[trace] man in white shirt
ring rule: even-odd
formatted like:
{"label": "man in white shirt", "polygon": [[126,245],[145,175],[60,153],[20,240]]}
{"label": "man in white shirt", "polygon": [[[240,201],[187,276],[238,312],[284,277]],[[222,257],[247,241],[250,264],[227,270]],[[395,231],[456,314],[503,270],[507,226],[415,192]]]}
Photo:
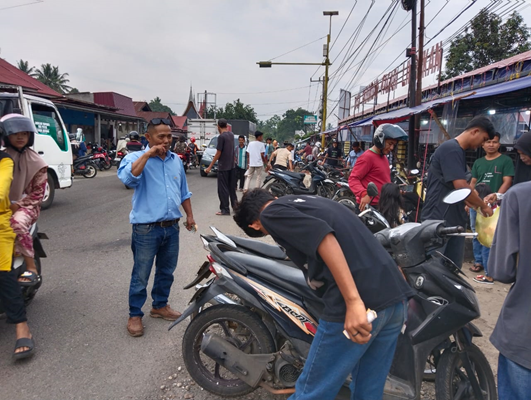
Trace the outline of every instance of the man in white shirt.
{"label": "man in white shirt", "polygon": [[244,188],[244,194],[249,189],[250,183],[254,176],[256,179],[256,187],[261,187],[263,167],[267,162],[265,155],[265,146],[263,142],[263,133],[259,131],[255,131],[255,136],[256,140],[248,144],[247,149],[247,154],[248,166],[247,171],[245,174],[246,176]]}

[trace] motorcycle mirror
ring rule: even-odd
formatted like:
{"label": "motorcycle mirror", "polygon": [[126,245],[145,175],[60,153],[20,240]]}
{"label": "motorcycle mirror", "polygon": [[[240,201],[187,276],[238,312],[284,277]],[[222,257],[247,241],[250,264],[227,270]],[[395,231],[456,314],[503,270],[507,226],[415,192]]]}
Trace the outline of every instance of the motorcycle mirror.
{"label": "motorcycle mirror", "polygon": [[419,170],[421,168],[421,164],[419,160],[416,165],[416,166]]}
{"label": "motorcycle mirror", "polygon": [[415,175],[419,174],[419,170],[417,169],[412,169],[410,172],[411,175]]}
{"label": "motorcycle mirror", "polygon": [[206,144],[202,144],[201,147],[206,148],[207,148],[207,145]]}
{"label": "motorcycle mirror", "polygon": [[367,187],[367,193],[370,197],[374,197],[378,196],[378,189],[376,185],[372,182],[370,182]]}
{"label": "motorcycle mirror", "polygon": [[443,202],[447,204],[455,204],[460,202],[464,200],[469,196],[471,192],[471,188],[460,188],[462,189],[457,189],[451,192],[447,195],[444,197]]}

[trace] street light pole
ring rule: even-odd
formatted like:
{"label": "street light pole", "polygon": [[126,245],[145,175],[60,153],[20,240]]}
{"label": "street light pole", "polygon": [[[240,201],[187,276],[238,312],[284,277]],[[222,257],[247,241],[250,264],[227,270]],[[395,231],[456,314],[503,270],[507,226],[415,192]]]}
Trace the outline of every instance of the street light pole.
{"label": "street light pole", "polygon": [[323,84],[323,93],[322,116],[322,123],[321,127],[322,139],[322,147],[324,150],[325,144],[325,138],[324,133],[326,129],[327,113],[328,84],[329,80],[329,71],[330,61],[329,57],[330,49],[331,31],[332,17],[340,13],[337,11],[323,11],[323,16],[330,16],[329,27],[329,32],[327,36],[327,41],[325,51],[325,74]]}
{"label": "street light pole", "polygon": [[[411,108],[416,106],[416,82],[417,76],[416,60],[417,16],[417,0],[413,0],[411,3],[411,33],[412,37],[411,42],[410,56],[411,64],[409,83],[409,107]],[[408,169],[410,170],[415,168],[415,116],[412,115],[409,120],[408,139],[408,156],[407,161]]]}

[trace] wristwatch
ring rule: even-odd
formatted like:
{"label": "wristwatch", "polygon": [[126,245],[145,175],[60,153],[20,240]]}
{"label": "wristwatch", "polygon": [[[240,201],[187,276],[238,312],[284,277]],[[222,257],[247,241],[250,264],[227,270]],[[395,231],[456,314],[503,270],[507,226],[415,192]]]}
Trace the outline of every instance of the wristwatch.
{"label": "wristwatch", "polygon": [[506,193],[496,193],[497,199],[499,201],[501,201],[503,198],[505,194]]}

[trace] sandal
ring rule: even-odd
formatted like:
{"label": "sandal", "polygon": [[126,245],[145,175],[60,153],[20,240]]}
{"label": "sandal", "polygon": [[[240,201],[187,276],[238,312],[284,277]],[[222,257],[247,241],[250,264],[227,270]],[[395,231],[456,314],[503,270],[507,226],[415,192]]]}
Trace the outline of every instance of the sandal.
{"label": "sandal", "polygon": [[27,358],[33,355],[35,347],[35,342],[33,338],[29,338],[22,338],[17,340],[15,346],[15,351],[20,348],[24,347],[28,347],[30,349],[25,351],[17,353],[13,352],[13,357],[15,360],[19,360]]}
{"label": "sandal", "polygon": [[18,282],[20,286],[29,287],[35,286],[36,284],[40,282],[41,278],[38,274],[32,271],[27,270],[18,276],[18,279],[29,279],[29,281],[21,281],[19,280]]}
{"label": "sandal", "polygon": [[220,211],[218,213],[217,211],[215,215],[220,216],[230,216],[230,213],[224,213]]}
{"label": "sandal", "polygon": [[470,271],[477,273],[481,272],[484,268],[481,264],[477,263],[474,266],[469,268]]}
{"label": "sandal", "polygon": [[483,275],[478,275],[472,279],[477,283],[488,284],[493,284],[494,282],[493,278]]}

